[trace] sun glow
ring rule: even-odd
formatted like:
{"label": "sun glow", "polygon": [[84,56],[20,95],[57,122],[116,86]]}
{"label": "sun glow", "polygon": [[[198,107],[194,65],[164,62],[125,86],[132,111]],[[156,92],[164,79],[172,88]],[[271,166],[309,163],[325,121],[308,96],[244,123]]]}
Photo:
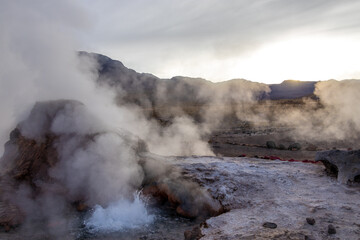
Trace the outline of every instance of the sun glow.
{"label": "sun glow", "polygon": [[357,42],[347,39],[330,39],[324,38],[308,39],[292,39],[267,45],[261,48],[248,58],[239,60],[239,71],[234,70],[234,74],[256,81],[267,82],[267,83],[278,82],[287,79],[308,80],[306,81],[317,80],[355,78],[360,77],[358,57],[360,53],[360,46]]}
{"label": "sun glow", "polygon": [[169,61],[154,73],[158,76],[165,78],[179,75],[195,77],[201,77],[215,82],[238,78],[242,78],[254,81],[266,83],[278,83],[289,79],[307,81],[313,81],[333,79],[356,79],[360,78],[360,67],[358,59],[360,55],[360,41],[356,39],[335,38],[325,37],[314,37],[310,38],[289,38],[283,41],[279,41],[263,45],[257,49],[235,57],[219,57],[209,54],[199,54],[202,56],[195,56],[184,61]]}

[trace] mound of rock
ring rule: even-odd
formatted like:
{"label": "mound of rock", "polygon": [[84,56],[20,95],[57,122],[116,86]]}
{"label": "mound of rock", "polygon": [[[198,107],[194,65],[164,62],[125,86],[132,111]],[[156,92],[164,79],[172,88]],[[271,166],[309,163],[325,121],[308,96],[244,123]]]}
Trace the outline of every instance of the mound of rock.
{"label": "mound of rock", "polygon": [[121,197],[131,197],[133,192],[143,188],[145,193],[155,197],[160,197],[162,201],[169,203],[179,215],[190,218],[194,218],[201,215],[212,216],[222,213],[220,204],[213,200],[208,193],[197,184],[183,178],[180,170],[168,163],[167,159],[161,158],[147,152],[146,143],[131,134],[112,130],[103,125],[96,117],[91,115],[82,103],[69,100],[59,100],[61,101],[40,102],[35,105],[27,119],[20,123],[10,134],[10,140],[6,143],[4,154],[0,160],[1,167],[0,178],[0,224],[6,227],[18,225],[26,221],[51,221],[54,217],[59,220],[69,209],[84,211],[96,205],[106,206]]}
{"label": "mound of rock", "polygon": [[180,181],[170,181],[171,182],[162,181],[158,183],[154,183],[150,185],[145,186],[143,190],[143,194],[153,196],[156,201],[161,204],[166,204],[175,210],[178,215],[191,219],[199,217],[205,218],[209,217],[216,216],[224,212],[223,208],[218,202],[213,200],[209,195],[205,193],[199,188],[197,184],[187,181],[182,182]]}
{"label": "mound of rock", "polygon": [[[145,174],[142,193],[147,196],[152,196],[150,203],[155,206],[165,206],[173,209],[181,216],[192,219],[198,217],[205,218],[221,214],[224,210],[217,200],[213,199],[206,189],[200,187],[198,183],[185,178],[181,168],[170,163],[168,158],[166,163],[164,157],[149,153],[143,153],[141,154],[142,159],[140,163],[144,170]],[[171,159],[171,162],[175,162],[175,159]]]}
{"label": "mound of rock", "polygon": [[327,172],[337,177],[338,181],[343,183],[354,182],[360,182],[360,150],[353,150],[349,151],[343,150],[331,150],[329,151],[325,151],[317,152],[316,156],[315,161],[321,161],[325,165]]}
{"label": "mound of rock", "polygon": [[[115,160],[106,161],[106,157],[95,148],[106,144],[106,140],[118,140],[119,148],[127,148],[132,153],[146,151],[146,145],[142,142],[133,137],[116,132],[107,132],[97,126],[97,120],[92,120],[85,106],[80,102],[69,100],[42,102],[36,103],[29,116],[10,133],[10,139],[5,145],[5,151],[0,160],[1,167],[0,180],[0,225],[7,226],[13,226],[21,224],[26,218],[31,216],[32,220],[39,220],[50,217],[45,214],[49,210],[62,205],[74,206],[77,210],[87,209],[87,205],[92,206],[96,204],[105,204],[110,198],[95,195],[101,186],[90,187],[96,181],[100,184],[107,182],[101,177],[107,173],[102,171],[100,161],[104,161],[104,169],[108,170],[105,164],[113,164]],[[133,166],[137,166],[139,159],[135,157]],[[102,186],[103,189],[111,190],[111,186]],[[59,215],[67,210],[59,208]],[[92,168],[94,172],[84,173]],[[44,216],[40,216],[41,211],[45,212]],[[50,202],[48,206],[43,202]],[[117,146],[108,146],[112,148]]]}

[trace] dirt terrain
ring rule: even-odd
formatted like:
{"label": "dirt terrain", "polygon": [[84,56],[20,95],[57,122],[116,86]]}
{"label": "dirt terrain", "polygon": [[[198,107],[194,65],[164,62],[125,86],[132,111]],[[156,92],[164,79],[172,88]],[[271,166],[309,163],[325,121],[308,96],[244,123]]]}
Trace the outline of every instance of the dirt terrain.
{"label": "dirt terrain", "polygon": [[[296,125],[281,125],[266,119],[254,122],[236,118],[232,112],[200,139],[208,142],[215,156],[161,157],[147,152],[146,145],[139,139],[118,133],[114,133],[114,139],[124,138],[128,148],[134,150],[127,164],[136,163],[145,176],[135,189],[143,189],[143,194],[157,200],[158,204],[168,205],[176,217],[174,221],[177,236],[185,231],[185,239],[191,239],[191,229],[195,224],[196,232],[206,239],[266,239],[278,237],[280,239],[329,239],[329,232],[337,231],[337,235],[331,234],[332,239],[347,239],[359,234],[359,207],[356,201],[359,195],[358,186],[353,187],[338,183],[335,178],[328,176],[322,163],[314,161],[317,151],[336,149],[359,149],[358,141],[318,141],[298,135],[299,131]],[[58,149],[75,137],[79,142],[71,147],[78,151],[91,147],[109,133],[100,131],[90,134],[79,133],[75,131],[55,133],[49,128],[45,128],[37,135],[28,139],[18,130],[12,131],[2,162],[8,164],[8,171],[3,171],[0,181],[3,187],[1,192],[4,197],[1,202],[3,223],[3,230],[11,232],[24,222],[22,213],[19,209],[12,206],[13,202],[8,196],[16,196],[18,187],[27,184],[32,192],[32,198],[39,202],[42,197],[39,193],[50,192],[54,198],[66,199],[65,205],[74,211],[94,207],[81,195],[68,196],[69,189],[73,188],[73,182],[68,185],[61,178],[56,179],[48,174],[50,168],[63,171],[68,175],[74,176],[73,168],[59,168],[55,163],[68,161],[68,158],[59,159],[59,154],[52,144],[56,139]],[[52,114],[47,114],[46,121],[42,126],[51,126],[58,113],[68,105],[83,109],[83,105],[76,102],[58,101],[60,102],[39,103],[27,120],[21,124],[37,122],[32,119],[39,113],[44,114],[43,109],[50,109]],[[288,105],[295,108],[302,108],[301,101],[295,100],[284,102],[270,102],[267,110]],[[174,113],[164,114],[167,110],[163,109],[154,116],[166,129]],[[207,122],[196,118],[202,108],[193,107],[188,113],[198,124],[199,129]],[[179,228],[176,226],[180,217],[191,219],[209,218],[199,226],[198,222],[187,222]],[[316,218],[316,225],[306,224],[306,218]],[[95,177],[104,169],[103,165],[96,165]],[[256,112],[264,108],[264,102],[251,109]],[[81,172],[88,172],[88,156]],[[54,181],[62,191],[53,193]],[[44,218],[52,225],[51,218],[39,215],[39,222]],[[100,155],[101,161],[109,161],[113,158]],[[143,233],[146,238],[152,234],[152,230]],[[110,181],[118,178],[118,169]],[[170,227],[165,223],[160,221],[159,226]],[[157,232],[152,239],[157,239],[161,232]],[[89,190],[99,192],[94,187],[90,185]],[[81,233],[87,232],[80,228],[74,228]],[[14,149],[19,149],[20,155],[14,154]],[[99,184],[102,190],[108,184]],[[116,149],[123,145],[119,144],[112,146]],[[106,146],[114,142],[112,137]],[[274,223],[279,227],[272,231]],[[106,239],[96,235],[94,239]],[[42,209],[42,204],[33,209]],[[12,239],[14,235],[3,235]],[[42,139],[38,145],[35,139]],[[47,184],[39,184],[38,179]],[[102,200],[95,198],[94,203]],[[113,185],[116,190],[119,185]],[[57,139],[68,140],[62,142]]]}
{"label": "dirt terrain", "polygon": [[[314,160],[317,151],[336,149],[347,150],[360,148],[359,142],[353,139],[343,140],[339,140],[333,135],[333,139],[325,138],[321,140],[305,135],[300,135],[300,127],[304,127],[290,121],[279,122],[279,115],[285,118],[287,114],[298,112],[315,113],[323,108],[322,103],[313,96],[293,99],[269,100],[246,104],[233,104],[214,106],[194,105],[181,105],[174,107],[168,106],[156,107],[149,109],[144,109],[145,114],[152,118],[156,119],[164,126],[171,124],[173,118],[184,115],[189,117],[197,123],[202,124],[205,120],[200,115],[210,107],[215,119],[217,114],[222,116],[222,120],[211,130],[210,134],[204,137],[204,140],[208,141],[213,151],[217,156],[236,157],[241,156],[254,157],[275,156],[282,159],[309,160]],[[274,143],[276,147],[270,148],[266,146],[269,141]],[[298,144],[299,148],[288,149],[293,144]],[[311,123],[307,127],[311,129]]]}
{"label": "dirt terrain", "polygon": [[360,194],[358,185],[350,186],[340,183],[334,178],[327,175],[322,164],[313,164],[298,162],[287,162],[248,158],[207,157],[178,158],[178,164],[182,166],[186,175],[207,189],[216,200],[217,198],[228,212],[206,220],[197,231],[198,237],[202,239],[235,239],[314,239],[318,240],[333,239],[358,239],[360,232],[360,208],[358,199]]}
{"label": "dirt terrain", "polygon": [[[316,146],[311,147],[310,143],[304,142],[300,142],[302,148],[299,150],[288,150],[289,145],[296,142],[290,138],[283,135],[284,129],[270,129],[223,129],[211,136],[210,144],[215,154],[228,157],[237,157],[241,156],[254,157],[275,156],[284,159],[309,160],[314,160],[316,151],[325,148],[320,148]],[[282,144],[287,148],[282,150],[275,148],[268,148],[265,144],[269,141],[273,141],[277,145]]]}
{"label": "dirt terrain", "polygon": [[[357,143],[340,141],[323,142],[315,141],[309,141],[302,139],[295,139],[291,137],[293,134],[294,129],[285,127],[273,127],[265,126],[263,127],[243,127],[223,129],[219,129],[210,136],[209,144],[210,144],[215,154],[219,156],[234,157],[244,156],[251,157],[275,156],[287,160],[291,159],[300,160],[314,160],[316,152],[319,151],[335,149],[341,149],[345,150],[358,148]],[[299,149],[288,149],[290,145],[295,143],[299,143],[301,148]],[[274,148],[270,148],[265,144],[269,141],[273,141],[277,146]],[[279,149],[279,145],[283,145],[284,149]]]}

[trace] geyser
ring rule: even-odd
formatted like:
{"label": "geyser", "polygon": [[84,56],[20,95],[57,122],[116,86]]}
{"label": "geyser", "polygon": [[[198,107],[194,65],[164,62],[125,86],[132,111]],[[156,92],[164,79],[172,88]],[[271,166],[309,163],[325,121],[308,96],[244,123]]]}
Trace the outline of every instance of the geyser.
{"label": "geyser", "polygon": [[[48,232],[52,235],[63,234],[67,232],[67,228],[74,220],[71,216],[75,205],[76,210],[94,209],[93,216],[86,221],[87,225],[93,229],[111,231],[115,229],[130,228],[151,222],[152,217],[147,214],[145,204],[138,195],[133,193],[142,188],[147,189],[155,187],[156,192],[147,191],[148,196],[160,194],[163,202],[168,203],[179,214],[186,217],[217,215],[222,211],[221,206],[196,184],[182,178],[180,171],[164,159],[148,153],[146,145],[142,140],[128,133],[111,129],[88,111],[85,105],[77,101],[67,100],[59,100],[36,103],[29,116],[12,131],[10,140],[6,143],[5,152],[1,160],[2,171],[0,184],[2,191],[0,195],[0,224],[5,225],[31,225],[35,222],[42,222],[47,226],[52,226],[54,221],[61,224],[56,226],[56,231],[49,227]],[[101,218],[105,218],[109,221],[106,228]],[[132,220],[124,222],[125,217]]]}

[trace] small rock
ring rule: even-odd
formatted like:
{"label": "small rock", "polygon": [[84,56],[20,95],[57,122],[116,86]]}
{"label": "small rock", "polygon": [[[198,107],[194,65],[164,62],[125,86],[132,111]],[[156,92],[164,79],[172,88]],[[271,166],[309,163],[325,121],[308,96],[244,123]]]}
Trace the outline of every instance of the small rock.
{"label": "small rock", "polygon": [[279,144],[278,149],[281,150],[285,150],[286,148],[284,144]]}
{"label": "small rock", "polygon": [[266,143],[266,147],[272,149],[276,148],[276,145],[274,141],[267,141]]}
{"label": "small rock", "polygon": [[301,150],[301,146],[300,143],[293,143],[289,145],[288,150],[294,150],[292,151],[297,150],[295,151],[300,150]]}
{"label": "small rock", "polygon": [[204,236],[203,235],[201,232],[200,227],[195,227],[191,230],[188,230],[184,232],[184,239],[187,240],[197,240]]}
{"label": "small rock", "polygon": [[329,224],[328,227],[328,234],[336,234],[336,230],[334,226],[331,224]]}
{"label": "small rock", "polygon": [[274,229],[277,228],[277,224],[270,222],[265,222],[263,225],[263,227],[268,228]]}
{"label": "small rock", "polygon": [[313,218],[306,218],[307,223],[311,225],[314,225],[315,223],[315,219]]}

